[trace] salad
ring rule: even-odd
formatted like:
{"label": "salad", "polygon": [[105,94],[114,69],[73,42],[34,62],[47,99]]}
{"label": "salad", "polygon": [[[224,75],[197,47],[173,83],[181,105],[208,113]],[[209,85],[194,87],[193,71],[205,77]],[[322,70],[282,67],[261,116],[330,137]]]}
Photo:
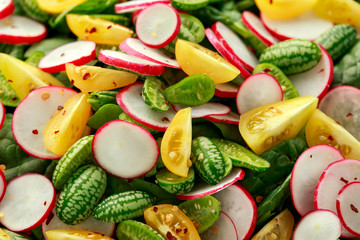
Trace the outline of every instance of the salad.
{"label": "salad", "polygon": [[259,239],[355,239],[360,236],[359,194],[360,186],[360,136],[359,132],[360,96],[360,2],[352,0],[311,0],[301,1],[279,0],[135,0],[129,1],[107,0],[2,0],[0,7],[0,239],[35,239],[39,240],[92,239],[216,240]]}

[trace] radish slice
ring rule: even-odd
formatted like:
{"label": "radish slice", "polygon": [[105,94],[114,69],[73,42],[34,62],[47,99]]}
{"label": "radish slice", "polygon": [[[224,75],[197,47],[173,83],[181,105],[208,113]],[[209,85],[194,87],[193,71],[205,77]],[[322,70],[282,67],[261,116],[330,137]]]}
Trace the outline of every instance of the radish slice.
{"label": "radish slice", "polygon": [[148,6],[158,3],[170,4],[170,0],[139,0],[135,1],[129,1],[116,4],[115,5],[115,13],[119,13],[117,14],[123,13],[127,13],[146,8]]}
{"label": "radish slice", "polygon": [[19,16],[12,15],[7,18],[0,21],[0,42],[4,43],[13,44],[32,44],[38,42],[42,40],[46,37],[47,30],[45,25],[35,21],[30,18]]}
{"label": "radish slice", "polygon": [[360,236],[360,220],[359,209],[360,207],[358,203],[358,199],[360,198],[360,182],[353,182],[344,186],[340,191],[336,200],[336,206],[338,215],[344,227],[351,233],[357,236]]}
{"label": "radish slice", "polygon": [[240,168],[238,168],[234,167],[231,172],[218,183],[218,184],[214,185],[210,185],[204,182],[198,183],[193,187],[191,191],[183,194],[175,195],[177,199],[183,200],[187,200],[194,199],[202,197],[213,194],[226,188],[237,181],[243,179],[245,175],[245,172]]}
{"label": "radish slice", "polygon": [[327,145],[317,145],[308,149],[301,154],[296,161],[292,172],[290,185],[292,201],[296,209],[301,216],[314,209],[314,191],[320,177],[326,167],[331,163],[340,160],[344,158],[340,152],[335,148],[331,146]]}
{"label": "radish slice", "polygon": [[205,117],[205,119],[206,119],[213,122],[222,122],[232,124],[239,124],[240,116],[240,115],[234,112],[231,112],[225,115],[210,115]]}
{"label": "radish slice", "polygon": [[[120,120],[113,120],[100,127],[94,136],[92,146],[93,154],[96,161],[105,171],[117,177],[127,179],[131,179],[143,176],[148,172],[156,165],[159,153],[159,149],[155,139],[147,130],[135,124]],[[141,151],[139,151],[139,146],[141,146]],[[112,146],[118,146],[115,148]]]}
{"label": "radish slice", "polygon": [[254,53],[250,51],[240,37],[234,32],[224,24],[220,22],[215,22],[211,27],[217,37],[227,50],[236,56],[243,66],[244,65],[251,73],[255,67],[258,63],[258,60]]}
{"label": "radish slice", "polygon": [[297,17],[289,19],[285,21],[281,20],[275,20],[269,19],[262,13],[260,14],[261,20],[266,28],[272,35],[280,40],[284,40],[296,38],[303,39],[314,40],[320,35],[327,30],[334,26],[332,22],[323,19],[318,16],[311,10]]}
{"label": "radish slice", "polygon": [[276,38],[272,36],[269,32],[264,26],[260,18],[253,13],[249,11],[244,11],[242,14],[242,20],[245,26],[257,37],[267,46],[270,46],[279,42]]}
{"label": "radish slice", "polygon": [[72,63],[78,66],[85,64],[93,60],[96,56],[96,46],[95,42],[91,41],[76,41],[69,43],[65,44],[55,49],[50,52],[39,61],[38,67],[44,71],[50,73],[54,73],[58,72],[65,71],[65,63]]}
{"label": "radish slice", "polygon": [[6,112],[4,105],[0,102],[0,129],[1,129],[5,120]]}
{"label": "radish slice", "polygon": [[225,83],[215,84],[215,96],[225,98],[234,98],[236,97],[239,86],[233,83],[229,82]]}
{"label": "radish slice", "polygon": [[22,149],[30,155],[38,158],[47,159],[57,159],[62,156],[50,152],[45,146],[43,140],[43,131],[51,118],[66,101],[71,97],[77,94],[77,92],[69,88],[63,87],[50,86],[48,87],[42,87],[34,90],[23,99],[16,109],[13,115],[12,125],[12,129],[15,140]]}
{"label": "radish slice", "polygon": [[338,217],[334,212],[327,210],[313,210],[308,213],[304,216],[301,219],[296,226],[294,230],[293,236],[292,240],[321,240],[338,239],[341,234],[341,223]]}
{"label": "radish slice", "polygon": [[251,76],[251,72],[250,74],[247,69],[245,69],[240,61],[236,55],[226,49],[224,45],[222,44],[214,33],[210,28],[206,28],[205,30],[205,34],[208,39],[210,42],[215,48],[223,57],[237,68],[240,70],[240,75],[246,79],[247,78]]}
{"label": "radish slice", "polygon": [[356,138],[360,141],[360,127],[359,123],[360,113],[360,89],[350,86],[340,86],[332,89],[323,97],[319,104],[319,109],[327,115],[339,123],[347,130]]}
{"label": "radish slice", "polygon": [[[192,118],[202,118],[211,115],[224,115],[228,114],[231,110],[230,107],[220,103],[209,102],[202,105],[194,107],[191,107],[191,114]],[[187,108],[187,106],[177,105],[179,104],[172,104],[173,107],[176,112],[180,111],[182,109]]]}
{"label": "radish slice", "polygon": [[281,86],[277,80],[271,75],[264,73],[259,73],[254,75],[253,75],[245,80],[241,85],[237,93],[236,100],[237,109],[240,114],[243,114],[255,108],[263,105],[272,103],[282,101],[283,96],[283,92]]}
{"label": "radish slice", "polygon": [[222,240],[226,239],[230,240],[238,240],[238,236],[234,222],[232,220],[225,212],[221,211],[218,219],[214,225],[209,229],[201,234],[201,238],[203,239],[210,240]]}
{"label": "radish slice", "polygon": [[41,225],[41,224],[48,216],[55,203],[55,190],[51,181],[43,175],[34,173],[28,173],[15,178],[8,183],[5,195],[3,199],[0,203],[0,212],[4,215],[0,219],[0,223],[10,230],[13,231],[18,232],[31,230]]}
{"label": "radish slice", "polygon": [[137,82],[124,88],[117,94],[116,99],[118,104],[124,112],[128,114],[132,118],[142,124],[156,130],[164,132],[167,128],[174,117],[176,113],[171,107],[169,110],[160,112],[152,110],[145,104],[142,98],[142,94],[143,82]]}
{"label": "radish slice", "polygon": [[9,16],[14,12],[15,8],[13,1],[14,0],[4,0],[0,1],[0,20]]}
{"label": "radish slice", "polygon": [[313,68],[308,71],[301,73],[293,75],[288,76],[291,81],[301,96],[312,96],[316,97],[321,98],[325,95],[329,88],[332,81],[333,75],[333,64],[332,60],[330,56],[324,48],[319,45],[322,52],[322,56],[318,64]]}
{"label": "radish slice", "polygon": [[179,33],[181,24],[181,20],[179,15],[175,8],[172,7],[167,4],[157,3],[146,8],[141,11],[138,16],[136,22],[136,32],[141,42],[150,47],[155,48],[161,48],[167,45],[173,41]]}
{"label": "radish slice", "polygon": [[116,227],[116,223],[109,223],[96,220],[92,215],[83,222],[79,224],[73,225],[68,225],[64,223],[58,218],[56,214],[55,209],[53,209],[50,213],[48,217],[42,224],[42,231],[45,239],[48,240],[48,239],[45,233],[48,231],[56,229],[77,229],[100,233],[110,237],[114,235]]}
{"label": "radish slice", "polygon": [[163,74],[165,70],[164,65],[155,63],[153,62],[120,52],[111,50],[101,50],[98,59],[106,64],[136,72],[140,74],[157,76]]}
{"label": "radish slice", "polygon": [[[132,11],[131,17],[131,21],[134,26],[136,23],[137,18],[139,14],[143,9],[143,8],[139,9],[138,9],[133,12]],[[130,2],[125,2],[128,3]]]}
{"label": "radish slice", "polygon": [[168,67],[177,68],[181,68],[176,60],[177,59],[172,58],[159,49],[151,48],[143,44],[139,39],[133,38],[128,38],[120,44],[120,49],[126,53],[127,53],[133,56],[137,57],[163,65]]}
{"label": "radish slice", "polygon": [[221,202],[221,208],[233,221],[235,225],[238,235],[238,239],[249,239],[253,232],[255,227],[257,216],[257,209],[255,201],[245,188],[242,187],[239,183],[235,183],[227,188],[213,195],[215,198]]}
{"label": "radish slice", "polygon": [[4,174],[2,170],[0,170],[0,201],[2,200],[5,194],[7,185],[6,179]]}

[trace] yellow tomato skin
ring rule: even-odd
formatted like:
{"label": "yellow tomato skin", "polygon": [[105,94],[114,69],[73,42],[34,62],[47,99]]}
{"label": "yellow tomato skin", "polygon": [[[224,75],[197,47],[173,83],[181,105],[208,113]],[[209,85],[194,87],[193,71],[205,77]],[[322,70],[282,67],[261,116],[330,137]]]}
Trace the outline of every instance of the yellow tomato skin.
{"label": "yellow tomato skin", "polygon": [[40,9],[47,12],[51,14],[57,14],[61,13],[65,10],[71,7],[78,5],[87,1],[88,0],[36,0],[37,3]]}
{"label": "yellow tomato skin", "polygon": [[20,99],[24,99],[31,91],[40,87],[47,86],[64,86],[62,83],[50,74],[42,71],[42,70],[16,58],[4,53],[0,53],[0,70],[5,76],[8,80],[16,92]]}
{"label": "yellow tomato skin", "polygon": [[267,18],[277,20],[283,20],[288,19],[299,16],[300,15],[306,12],[311,9],[314,5],[316,1],[317,0],[255,0],[255,2],[260,11],[265,14]]}
{"label": "yellow tomato skin", "polygon": [[144,211],[144,217],[147,224],[157,231],[166,239],[170,239],[170,236],[172,236],[179,240],[201,240],[199,235],[193,223],[177,206],[168,204],[160,204],[149,208]]}
{"label": "yellow tomato skin", "polygon": [[313,9],[317,15],[334,23],[340,24],[342,23],[356,26],[360,26],[360,4],[354,0],[317,0],[315,5]]}
{"label": "yellow tomato skin", "polygon": [[196,43],[195,43],[180,39],[178,39],[175,46],[175,53],[176,59],[183,71],[189,75],[198,74],[204,74],[210,77],[215,83],[215,84],[228,82],[232,80],[241,73],[241,72],[234,66],[222,57],[217,53],[210,50]]}
{"label": "yellow tomato skin", "polygon": [[191,151],[192,131],[192,127],[191,108],[186,108],[177,112],[164,134],[162,139],[160,153],[161,151],[161,157],[166,168],[173,173],[182,177],[187,177],[189,169],[192,163],[190,159]]}
{"label": "yellow tomato skin", "polygon": [[89,66],[85,65],[79,66],[75,66],[74,64],[66,63],[66,72],[72,84],[78,88],[83,92],[87,92],[102,91],[114,89],[132,84],[136,81],[138,76],[134,74],[127,72],[119,70],[108,69],[95,66]]}
{"label": "yellow tomato skin", "polygon": [[92,17],[88,15],[66,14],[66,20],[68,25],[71,31],[78,37],[83,40],[88,40],[96,42],[97,44],[118,45],[123,41],[133,35],[133,31],[128,28],[110,21]]}
{"label": "yellow tomato skin", "polygon": [[77,229],[57,229],[53,230],[50,230],[45,233],[48,239],[49,240],[86,240],[90,239],[97,240],[113,240],[113,239],[103,234]]}
{"label": "yellow tomato skin", "polygon": [[354,137],[344,128],[334,120],[318,109],[313,112],[306,125],[305,130],[306,140],[310,148],[311,147],[317,145],[323,144],[330,145],[338,149],[342,154],[346,158],[356,159],[360,160],[360,142]]}
{"label": "yellow tomato skin", "polygon": [[46,126],[43,132],[44,136],[44,143],[47,148],[52,152],[59,155],[63,155],[74,143],[82,137],[86,126],[87,121],[90,116],[91,112],[91,105],[87,103],[88,95],[87,93],[79,93],[67,100],[64,105],[59,107],[57,112],[50,120]]}
{"label": "yellow tomato skin", "polygon": [[308,119],[317,106],[318,100],[317,98],[309,96],[303,96],[284,101],[274,103],[261,106],[241,115],[239,125],[239,130],[242,136],[248,145],[255,153],[259,155],[268,149],[275,146],[281,142],[288,139],[294,138],[305,125]]}

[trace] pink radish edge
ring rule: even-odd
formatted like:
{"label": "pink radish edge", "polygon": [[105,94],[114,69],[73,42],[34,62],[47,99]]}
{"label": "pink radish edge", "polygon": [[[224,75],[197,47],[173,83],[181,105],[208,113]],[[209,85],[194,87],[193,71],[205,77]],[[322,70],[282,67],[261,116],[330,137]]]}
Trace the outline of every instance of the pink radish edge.
{"label": "pink radish edge", "polygon": [[0,170],[0,203],[3,198],[5,194],[7,185],[6,179],[4,174],[2,170]]}
{"label": "pink radish edge", "polygon": [[119,3],[115,4],[114,9],[115,7],[115,13],[119,14],[120,13],[135,12],[133,11],[141,10],[147,7],[148,6],[158,3],[170,4],[170,0],[147,0],[142,1],[138,0],[139,1],[131,1]]}
{"label": "pink radish edge", "polygon": [[9,16],[13,13],[15,9],[15,4],[14,6],[13,0],[9,0],[9,4],[2,9],[0,9],[0,20],[5,18]]}
{"label": "pink radish edge", "polygon": [[6,111],[4,106],[0,101],[0,129],[1,129],[4,123],[6,115]]}

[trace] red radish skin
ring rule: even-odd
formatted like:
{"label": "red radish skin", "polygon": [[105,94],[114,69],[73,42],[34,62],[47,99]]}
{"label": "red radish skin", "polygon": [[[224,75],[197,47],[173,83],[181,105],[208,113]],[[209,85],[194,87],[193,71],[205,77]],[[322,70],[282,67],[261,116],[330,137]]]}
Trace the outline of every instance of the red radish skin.
{"label": "red radish skin", "polygon": [[142,43],[139,39],[133,38],[128,38],[120,44],[120,49],[124,52],[130,55],[137,57],[163,65],[167,67],[177,68],[179,69],[180,67],[176,59],[172,58],[159,49],[151,48]]}
{"label": "red radish skin", "polygon": [[0,203],[3,198],[5,194],[7,185],[6,179],[4,174],[2,170],[0,170]]}
{"label": "red radish skin", "polygon": [[[219,103],[211,102],[209,102],[202,105],[194,107],[191,107],[191,114],[192,118],[203,118],[207,116],[214,115],[225,115],[231,112],[231,108],[223,104]],[[172,104],[173,109],[177,112],[181,110],[182,109],[186,108],[186,106],[179,105],[177,104]]]}
{"label": "red radish skin", "polygon": [[240,75],[246,79],[247,78],[251,76],[251,73],[246,69],[244,67],[239,59],[236,55],[229,51],[225,47],[220,41],[211,29],[212,28],[206,28],[205,30],[205,34],[208,39],[210,42],[215,48],[223,57],[237,68],[240,70]]}
{"label": "red radish skin", "polygon": [[341,224],[340,220],[337,215],[333,212],[328,210],[321,209],[317,210],[313,210],[304,215],[297,224],[294,230],[292,240],[321,240],[338,239],[341,234]]}
{"label": "red radish skin", "polygon": [[251,73],[255,67],[258,63],[258,60],[254,53],[249,50],[245,44],[238,35],[229,28],[224,24],[220,22],[215,22],[211,27],[215,35],[228,51],[235,55],[242,65],[246,67]]}
{"label": "red radish skin", "polygon": [[58,159],[62,156],[50,152],[45,146],[43,140],[43,131],[51,118],[66,101],[71,97],[77,94],[76,90],[64,87],[50,86],[48,87],[42,87],[34,90],[23,99],[14,112],[12,122],[12,130],[15,140],[22,150],[23,150],[30,155],[38,158],[47,159]]}
{"label": "red radish skin", "polygon": [[21,16],[12,15],[7,18],[0,21],[0,43],[17,44],[32,44],[40,41],[45,39],[47,32],[46,26],[29,18]]}
{"label": "red radish skin", "polygon": [[[159,149],[155,139],[147,130],[135,124],[120,120],[113,120],[100,127],[95,134],[92,144],[93,155],[98,165],[108,173],[114,176],[125,179],[131,179],[141,177],[147,173],[156,165],[159,154]],[[141,151],[138,150],[141,145]],[[118,147],[113,148],[114,145]],[[109,144],[110,141],[113,145]]]}
{"label": "red radish skin", "polygon": [[153,48],[161,48],[167,45],[173,41],[179,33],[181,24],[181,20],[179,14],[176,9],[172,7],[167,4],[160,3],[156,3],[142,10],[139,14],[137,18],[135,27],[138,38],[146,45]]}
{"label": "red radish skin", "polygon": [[215,84],[215,96],[225,98],[234,98],[236,97],[239,86],[235,84],[228,82],[229,83],[225,83]]}
{"label": "red radish skin", "polygon": [[211,115],[204,117],[207,120],[214,122],[221,122],[225,123],[239,125],[240,115],[234,112],[231,112],[225,115]]}
{"label": "red radish skin", "polygon": [[15,178],[8,182],[5,196],[0,203],[0,212],[4,215],[0,219],[0,223],[10,230],[16,232],[22,232],[31,230],[41,225],[44,220],[46,219],[53,208],[55,203],[56,195],[55,189],[51,181],[43,175],[35,173],[28,173]]}
{"label": "red radish skin", "polygon": [[245,80],[241,85],[238,90],[236,98],[236,103],[238,111],[241,115],[255,108],[263,105],[272,103],[282,101],[283,97],[283,92],[281,86],[277,80],[273,76],[266,73],[259,73],[253,75]]}
{"label": "red radish skin", "polygon": [[54,73],[64,71],[66,70],[65,65],[67,63],[72,63],[77,66],[83,65],[95,59],[96,55],[96,43],[92,41],[77,41],[65,44],[53,50],[42,58],[37,66],[42,70],[49,73]]}
{"label": "red radish skin", "polygon": [[218,219],[214,225],[209,229],[201,234],[201,238],[203,239],[210,240],[222,240],[226,239],[231,240],[238,240],[238,235],[236,229],[236,227],[233,221],[229,216],[229,215],[222,211],[221,211]]}
{"label": "red radish skin", "polygon": [[291,196],[293,204],[298,212],[302,216],[314,209],[314,191],[320,177],[324,170],[329,164],[339,160],[344,159],[341,153],[335,148],[331,146],[327,145],[316,145],[305,150],[298,158],[294,165],[292,173],[290,182]]}
{"label": "red radish skin", "polygon": [[4,105],[0,102],[0,129],[1,129],[3,125],[5,120],[6,112]]}
{"label": "red radish skin", "polygon": [[143,9],[138,9],[134,11],[131,16],[131,20],[134,26],[136,23],[136,21],[139,14],[142,10]]}
{"label": "red radish skin", "polygon": [[0,20],[1,20],[9,16],[14,12],[15,8],[13,1],[14,0],[2,0],[4,1],[0,2]]}
{"label": "red radish skin", "polygon": [[165,69],[164,65],[155,63],[150,61],[146,60],[124,53],[116,51],[108,50],[101,50],[98,59],[106,64],[125,69],[146,75],[158,76],[164,73]]}
{"label": "red radish skin", "polygon": [[245,172],[240,168],[236,168],[234,167],[231,172],[218,183],[219,184],[214,185],[210,185],[204,182],[195,184],[191,191],[187,192],[187,193],[175,195],[177,199],[183,200],[187,200],[194,199],[210,195],[215,193],[221,191],[230,186],[237,181],[243,179],[245,175]]}
{"label": "red radish skin", "polygon": [[136,1],[129,1],[116,4],[115,5],[115,13],[119,13],[117,14],[124,13],[135,12],[135,11],[143,9],[156,3],[158,3],[171,4],[170,0],[138,0]]}
{"label": "red radish skin", "polygon": [[291,81],[299,92],[300,96],[312,96],[316,97],[320,99],[326,94],[331,84],[333,77],[333,70],[334,72],[333,62],[330,56],[326,50],[322,46],[318,45],[322,52],[322,56],[318,64],[313,68],[306,72],[288,76]]}
{"label": "red radish skin", "polygon": [[253,13],[249,11],[244,11],[241,16],[243,22],[246,27],[268,47],[274,44],[278,43],[278,39],[272,36],[270,32],[266,29],[261,21],[261,19]]}

